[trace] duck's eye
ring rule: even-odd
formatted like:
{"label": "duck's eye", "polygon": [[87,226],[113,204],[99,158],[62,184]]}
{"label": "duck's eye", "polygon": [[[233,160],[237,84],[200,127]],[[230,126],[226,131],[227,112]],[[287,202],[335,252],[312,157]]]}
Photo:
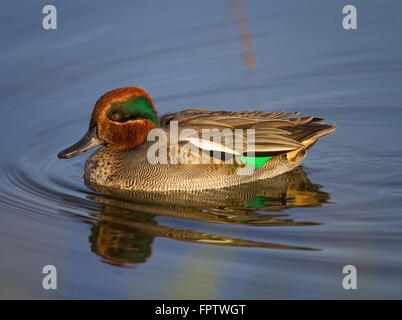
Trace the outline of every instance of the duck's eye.
{"label": "duck's eye", "polygon": [[117,112],[114,113],[110,116],[111,120],[116,121],[121,121],[123,119],[123,115],[121,113]]}
{"label": "duck's eye", "polygon": [[145,117],[144,116],[138,113],[132,112],[131,113],[126,111],[120,110],[111,110],[107,115],[109,119],[115,122],[125,122],[131,120],[141,119]]}

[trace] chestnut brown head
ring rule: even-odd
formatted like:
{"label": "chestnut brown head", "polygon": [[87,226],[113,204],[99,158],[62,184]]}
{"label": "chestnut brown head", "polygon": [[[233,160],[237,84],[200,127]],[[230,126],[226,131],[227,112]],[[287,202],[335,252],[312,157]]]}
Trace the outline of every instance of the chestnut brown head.
{"label": "chestnut brown head", "polygon": [[70,158],[84,152],[97,146],[106,144],[116,150],[130,150],[140,145],[145,141],[150,130],[159,125],[159,120],[151,96],[144,90],[135,86],[116,89],[104,94],[96,103],[92,114],[88,131],[80,141],[68,148],[62,151],[58,155],[59,158]]}

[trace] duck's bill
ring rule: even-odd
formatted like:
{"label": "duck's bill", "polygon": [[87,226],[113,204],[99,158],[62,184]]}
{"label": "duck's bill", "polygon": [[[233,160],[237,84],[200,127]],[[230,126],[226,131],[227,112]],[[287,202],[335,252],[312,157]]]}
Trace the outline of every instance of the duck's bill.
{"label": "duck's bill", "polygon": [[71,158],[87,151],[105,143],[105,142],[98,138],[96,128],[95,126],[94,128],[90,128],[83,138],[82,138],[76,143],[62,151],[58,153],[58,157],[61,158],[65,159],[67,158]]}

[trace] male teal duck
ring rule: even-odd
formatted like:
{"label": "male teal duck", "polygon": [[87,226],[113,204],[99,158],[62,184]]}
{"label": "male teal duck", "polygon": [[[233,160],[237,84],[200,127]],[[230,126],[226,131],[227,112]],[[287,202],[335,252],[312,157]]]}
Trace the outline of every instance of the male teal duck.
{"label": "male teal duck", "polygon": [[[96,102],[91,118],[88,131],[81,140],[58,154],[58,158],[70,158],[98,146],[102,146],[86,160],[84,178],[87,183],[113,189],[140,191],[192,191],[223,188],[278,176],[299,166],[310,148],[318,139],[334,131],[337,126],[325,124],[320,118],[310,117],[296,117],[299,113],[252,111],[211,111],[199,109],[189,109],[176,113],[167,114],[159,117],[151,97],[145,90],[135,86],[116,89],[105,94]],[[232,140],[232,144],[215,140],[218,131],[226,141]],[[212,132],[208,139],[204,138],[204,132]],[[171,129],[177,125],[177,132]],[[154,160],[166,159],[168,162]],[[167,149],[157,148],[164,145]],[[165,133],[165,139],[159,134]],[[231,138],[227,132],[232,132]]]}

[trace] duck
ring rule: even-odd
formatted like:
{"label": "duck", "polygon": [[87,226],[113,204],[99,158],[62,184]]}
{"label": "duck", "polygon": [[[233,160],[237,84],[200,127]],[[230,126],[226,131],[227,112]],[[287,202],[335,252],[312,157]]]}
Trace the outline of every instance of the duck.
{"label": "duck", "polygon": [[323,119],[311,116],[300,117],[298,112],[252,110],[238,111],[216,111],[194,108],[159,116],[151,96],[146,90],[136,86],[113,89],[101,96],[96,102],[90,119],[88,131],[78,142],[58,153],[58,158],[65,159],[74,157],[94,148],[99,147],[85,162],[84,179],[86,184],[116,190],[155,192],[178,191],[190,192],[225,188],[275,177],[299,167],[310,149],[319,139],[333,132],[337,125],[324,123]]}

